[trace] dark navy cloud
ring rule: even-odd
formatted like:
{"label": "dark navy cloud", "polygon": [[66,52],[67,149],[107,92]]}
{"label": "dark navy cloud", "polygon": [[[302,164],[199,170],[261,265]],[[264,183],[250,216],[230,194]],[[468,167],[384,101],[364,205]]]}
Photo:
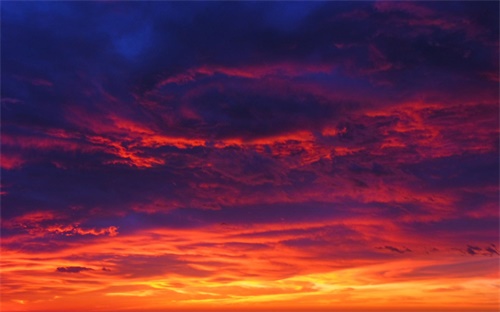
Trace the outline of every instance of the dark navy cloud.
{"label": "dark navy cloud", "polygon": [[[3,54],[3,77],[7,77],[2,97],[18,99],[23,103],[4,112],[8,125],[75,128],[64,118],[66,107],[75,104],[85,110],[103,113],[110,110],[102,102],[105,93],[119,99],[120,103],[114,110],[124,106],[135,111],[136,118],[148,113],[134,106],[132,95],[153,89],[161,80],[203,65],[235,67],[265,65],[281,62],[314,65],[335,65],[345,72],[351,67],[356,69],[355,76],[365,75],[363,71],[374,70],[377,62],[396,64],[390,70],[392,77],[382,78],[400,87],[422,89],[412,80],[429,81],[414,74],[424,68],[433,73],[433,79],[446,83],[453,70],[462,65],[467,76],[471,71],[486,72],[495,66],[495,58],[477,52],[466,59],[453,58],[471,47],[472,41],[480,52],[495,53],[478,38],[465,38],[467,28],[484,21],[477,18],[478,13],[491,20],[487,9],[476,10],[473,16],[458,10],[464,19],[471,19],[470,24],[448,26],[411,24],[405,26],[416,30],[420,37],[408,38],[405,30],[391,27],[391,19],[399,21],[401,17],[412,17],[412,12],[397,10],[380,10],[367,3],[359,4],[322,3],[309,6],[299,3],[287,8],[285,18],[270,15],[270,11],[281,11],[280,3],[212,3],[200,5],[175,3],[159,3],[136,6],[132,3],[120,5],[113,3],[80,3],[76,4],[42,3],[32,7],[10,2],[3,11],[4,28],[3,45],[9,47]],[[305,104],[281,95],[264,96],[250,93],[242,83],[240,90],[218,94],[213,89],[193,101],[193,106],[203,117],[203,124],[180,120],[179,128],[200,127],[216,138],[234,130],[235,134],[248,133],[277,133],[264,129],[272,124],[285,131],[294,123],[306,126],[318,121],[318,116],[327,119],[333,114],[339,114],[336,103],[326,104],[315,96],[304,97]],[[428,13],[435,19],[448,14],[446,9],[431,6],[432,13]],[[26,79],[44,79],[53,85],[48,87],[26,83]],[[492,30],[480,24],[483,34]],[[171,107],[172,103],[158,102],[157,105]],[[448,62],[449,68],[438,68]],[[173,88],[172,93],[185,90]],[[7,131],[17,133],[19,128]],[[357,18],[355,14],[360,14],[365,18]],[[269,121],[277,117],[276,124]],[[230,105],[222,110],[222,104]]]}

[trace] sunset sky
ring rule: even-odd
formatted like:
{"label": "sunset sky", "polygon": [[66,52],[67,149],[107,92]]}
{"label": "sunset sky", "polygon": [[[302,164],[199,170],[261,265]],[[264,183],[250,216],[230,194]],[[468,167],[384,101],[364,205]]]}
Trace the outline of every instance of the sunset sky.
{"label": "sunset sky", "polygon": [[460,311],[496,311],[499,307],[499,5],[498,1],[368,2],[45,2],[1,1],[1,311]]}

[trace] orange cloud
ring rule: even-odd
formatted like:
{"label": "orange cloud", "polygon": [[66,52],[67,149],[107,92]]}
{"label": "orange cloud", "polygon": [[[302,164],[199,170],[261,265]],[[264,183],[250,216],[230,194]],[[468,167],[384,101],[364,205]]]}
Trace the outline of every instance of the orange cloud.
{"label": "orange cloud", "polygon": [[[381,259],[373,259],[341,246],[335,249],[336,254],[349,253],[349,259],[330,259],[312,255],[313,248],[303,251],[283,245],[287,236],[277,236],[271,232],[264,236],[248,236],[242,235],[259,233],[257,228],[227,228],[214,227],[196,230],[149,230],[134,234],[103,239],[98,237],[83,244],[73,244],[72,248],[54,252],[38,252],[36,257],[2,248],[3,302],[12,309],[36,310],[43,306],[58,311],[70,306],[77,310],[113,305],[116,311],[144,304],[143,309],[153,308],[200,309],[209,303],[221,309],[239,308],[244,309],[285,309],[292,306],[298,309],[326,309],[334,303],[353,310],[377,307],[381,309],[398,308],[430,309],[454,306],[462,308],[479,306],[491,311],[498,303],[497,258],[467,258],[454,254],[434,256],[421,253],[407,257],[400,253]],[[302,234],[310,235],[315,227],[321,230],[321,225],[296,224],[295,229],[308,229]],[[294,226],[288,224],[268,226],[273,229],[279,226],[283,234]],[[313,252],[325,252],[325,245]],[[387,292],[386,296],[380,298],[380,291]],[[444,291],[453,296],[442,296]],[[291,239],[300,237],[292,234]]]}

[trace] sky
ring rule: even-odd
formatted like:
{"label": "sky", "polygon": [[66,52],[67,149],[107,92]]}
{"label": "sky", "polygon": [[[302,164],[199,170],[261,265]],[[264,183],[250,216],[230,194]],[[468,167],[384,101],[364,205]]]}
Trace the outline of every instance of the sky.
{"label": "sky", "polygon": [[499,5],[497,1],[365,2],[130,2],[1,1],[1,311],[357,311],[496,311],[499,307]]}

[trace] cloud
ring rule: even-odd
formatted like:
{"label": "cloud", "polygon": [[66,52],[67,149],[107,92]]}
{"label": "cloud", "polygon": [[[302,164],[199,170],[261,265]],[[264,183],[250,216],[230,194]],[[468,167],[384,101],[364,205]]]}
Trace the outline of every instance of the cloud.
{"label": "cloud", "polygon": [[480,247],[468,245],[467,246],[466,252],[471,255],[476,255],[479,251],[483,250]]}
{"label": "cloud", "polygon": [[489,252],[492,256],[494,254],[499,255],[499,253],[495,245],[493,244],[492,244],[486,248],[485,247],[485,251]]}
{"label": "cloud", "polygon": [[[242,308],[248,305],[271,310],[282,303],[305,309],[315,307],[366,308],[365,302],[387,310],[389,305],[426,309],[459,306],[497,307],[498,289],[493,286],[499,248],[488,244],[498,239],[498,82],[498,2],[339,2],[291,3],[269,2],[193,3],[161,2],[43,3],[6,2],[2,7],[2,221],[2,291],[7,310],[39,309],[94,310],[104,307],[153,309],[198,308],[207,303]],[[61,273],[83,273],[69,279]],[[467,288],[454,288],[458,278]],[[441,296],[446,291],[457,296]]]}
{"label": "cloud", "polygon": [[58,272],[65,273],[78,273],[86,271],[90,271],[93,270],[93,269],[85,267],[73,266],[69,266],[71,267],[59,267],[55,270]]}
{"label": "cloud", "polygon": [[382,247],[377,247],[377,249],[385,249],[394,252],[402,254],[407,252],[411,252],[413,251],[408,248],[404,247],[402,248],[398,248],[391,246],[386,246]]}

